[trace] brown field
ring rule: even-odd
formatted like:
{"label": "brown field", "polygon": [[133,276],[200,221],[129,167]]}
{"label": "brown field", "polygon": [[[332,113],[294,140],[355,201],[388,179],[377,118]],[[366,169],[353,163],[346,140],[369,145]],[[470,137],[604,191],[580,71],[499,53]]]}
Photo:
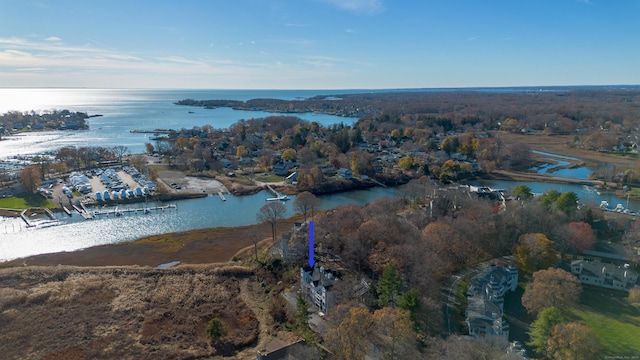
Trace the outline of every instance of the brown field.
{"label": "brown field", "polygon": [[[165,270],[131,267],[80,268],[63,266],[55,267],[33,267],[0,269],[0,352],[2,359],[174,359],[219,358],[224,355],[242,359],[254,358],[261,324],[253,310],[246,304],[244,299],[252,298],[252,270],[235,266],[207,266],[181,266]],[[229,333],[215,349],[207,340],[204,330],[212,317],[219,317],[226,325]]]}
{"label": "brown field", "polygon": [[502,139],[505,144],[511,144],[524,143],[529,145],[531,149],[560,155],[575,157],[581,159],[586,165],[596,167],[604,163],[613,165],[622,172],[625,169],[635,169],[638,164],[638,158],[629,156],[594,151],[582,149],[577,146],[572,146],[573,142],[573,135],[555,135],[551,136],[539,134],[530,134],[524,135],[500,131],[495,131],[493,135]]}

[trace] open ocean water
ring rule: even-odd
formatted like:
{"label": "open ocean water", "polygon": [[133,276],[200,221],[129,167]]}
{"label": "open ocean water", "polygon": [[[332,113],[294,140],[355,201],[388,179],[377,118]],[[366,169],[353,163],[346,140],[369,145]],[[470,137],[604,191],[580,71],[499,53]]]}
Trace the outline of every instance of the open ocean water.
{"label": "open ocean water", "polygon": [[358,119],[313,113],[284,114],[256,111],[239,111],[228,108],[206,109],[199,107],[178,106],[173,103],[183,99],[209,100],[216,99],[247,100],[257,98],[271,98],[287,100],[303,99],[319,95],[330,95],[347,92],[343,91],[287,90],[142,90],[120,89],[0,89],[0,113],[11,111],[34,111],[38,113],[55,109],[85,112],[90,115],[104,115],[88,119],[89,130],[71,131],[38,132],[5,137],[5,141],[0,141],[0,159],[18,155],[26,155],[45,152],[68,146],[95,146],[110,147],[118,145],[127,146],[131,153],[144,153],[144,144],[151,141],[152,134],[129,133],[131,129],[149,130],[160,129],[189,129],[195,126],[211,125],[215,128],[226,128],[242,119],[261,118],[277,115],[296,116],[308,121],[315,121],[325,126],[337,123],[352,124]]}

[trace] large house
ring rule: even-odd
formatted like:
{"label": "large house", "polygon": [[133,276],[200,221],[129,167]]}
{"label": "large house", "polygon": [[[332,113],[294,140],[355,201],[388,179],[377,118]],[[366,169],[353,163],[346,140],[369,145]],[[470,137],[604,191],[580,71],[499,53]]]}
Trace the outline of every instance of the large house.
{"label": "large house", "polygon": [[471,280],[472,284],[467,292],[468,305],[465,314],[470,335],[475,337],[482,336],[492,336],[508,342],[509,330],[509,324],[503,319],[504,300],[505,294],[509,291],[516,291],[518,280],[518,272],[516,268],[512,266],[507,267],[494,265],[480,273]]}
{"label": "large house", "polygon": [[302,294],[309,298],[318,310],[326,314],[331,304],[331,299],[329,290],[338,280],[334,271],[325,268],[315,263],[313,267],[307,266],[300,268],[300,277]]}
{"label": "large house", "polygon": [[578,277],[581,283],[619,290],[628,291],[635,286],[638,276],[636,272],[628,268],[598,261],[576,260],[571,263],[571,272]]}

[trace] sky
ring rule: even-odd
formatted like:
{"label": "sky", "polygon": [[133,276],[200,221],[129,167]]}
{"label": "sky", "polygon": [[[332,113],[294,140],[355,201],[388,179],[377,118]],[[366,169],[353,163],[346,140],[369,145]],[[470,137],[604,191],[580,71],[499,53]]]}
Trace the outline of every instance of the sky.
{"label": "sky", "polygon": [[79,0],[0,0],[0,87],[172,88],[243,89],[363,89],[591,85],[640,85],[640,0],[227,0],[117,0],[101,1]]}

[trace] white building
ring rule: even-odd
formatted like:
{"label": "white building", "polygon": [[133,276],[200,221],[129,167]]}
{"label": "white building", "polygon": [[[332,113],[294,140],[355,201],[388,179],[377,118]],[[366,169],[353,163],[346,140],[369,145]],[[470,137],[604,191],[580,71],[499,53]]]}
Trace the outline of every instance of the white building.
{"label": "white building", "polygon": [[613,264],[605,263],[598,261],[576,260],[571,263],[571,272],[578,277],[581,283],[619,290],[628,291],[635,286],[638,277],[636,272],[626,267],[617,266]]}

